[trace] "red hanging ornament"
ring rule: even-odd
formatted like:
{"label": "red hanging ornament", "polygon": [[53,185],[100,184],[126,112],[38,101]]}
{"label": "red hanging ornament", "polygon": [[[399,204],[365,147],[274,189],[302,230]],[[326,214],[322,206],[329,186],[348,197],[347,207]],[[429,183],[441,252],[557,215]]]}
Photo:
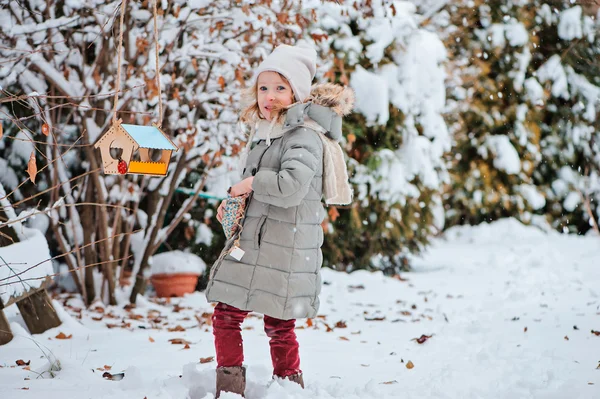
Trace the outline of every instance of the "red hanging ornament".
{"label": "red hanging ornament", "polygon": [[119,160],[118,165],[118,172],[123,175],[127,173],[127,163],[123,160]]}

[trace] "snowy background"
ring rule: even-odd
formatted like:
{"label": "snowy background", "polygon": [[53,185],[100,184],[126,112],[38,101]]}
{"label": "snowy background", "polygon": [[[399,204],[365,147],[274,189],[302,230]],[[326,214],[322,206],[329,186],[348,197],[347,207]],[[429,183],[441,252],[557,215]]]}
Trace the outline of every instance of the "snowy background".
{"label": "snowy background", "polygon": [[[318,318],[296,322],[306,389],[284,382],[271,382],[270,358],[261,315],[252,314],[243,324],[249,399],[314,398],[600,398],[600,128],[600,27],[598,7],[591,2],[527,0],[299,1],[159,0],[157,55],[150,2],[128,2],[118,114],[126,122],[146,125],[157,120],[159,97],[154,59],[159,56],[163,127],[182,150],[173,156],[166,178],[104,176],[90,147],[112,121],[120,1],[91,0],[56,2],[31,0],[0,7],[0,233],[10,228],[21,242],[8,245],[0,235],[0,299],[5,300],[57,273],[50,293],[63,325],[32,337],[15,305],[4,309],[15,338],[0,348],[0,398],[214,398],[214,349],[210,320],[212,309],[201,292],[167,300],[158,298],[150,285],[131,306],[130,295],[136,274],[143,280],[156,273],[205,272],[221,250],[224,236],[213,212],[229,186],[239,179],[238,160],[248,127],[238,124],[240,93],[257,65],[277,43],[293,43],[301,37],[313,43],[319,54],[317,81],[333,81],[352,87],[358,96],[354,113],[345,119],[343,141],[355,194],[351,208],[328,208],[325,233],[322,305]],[[109,263],[116,287],[107,288],[101,271]]]}
{"label": "snowy background", "polygon": [[[301,364],[307,385],[304,391],[292,383],[270,383],[271,369],[268,342],[260,315],[251,314],[243,326],[248,381],[247,394],[248,399],[319,398],[597,398],[600,394],[600,335],[600,279],[598,238],[569,236],[527,227],[512,219],[477,226],[451,228],[444,239],[436,239],[424,255],[415,260],[415,271],[401,275],[399,279],[362,271],[349,274],[323,269],[322,307],[316,319],[298,321],[296,331],[301,347]],[[5,310],[17,337],[0,349],[0,384],[4,397],[14,399],[35,397],[58,398],[173,398],[214,399],[214,351],[210,321],[212,308],[198,292],[181,299],[142,301],[137,308],[107,307],[98,302],[87,309],[76,295],[60,294],[53,301],[64,324],[41,335],[30,336],[13,306]],[[105,373],[124,376],[119,382],[102,377]],[[416,340],[423,335],[431,336],[420,345]],[[22,359],[28,366],[15,365]]]}

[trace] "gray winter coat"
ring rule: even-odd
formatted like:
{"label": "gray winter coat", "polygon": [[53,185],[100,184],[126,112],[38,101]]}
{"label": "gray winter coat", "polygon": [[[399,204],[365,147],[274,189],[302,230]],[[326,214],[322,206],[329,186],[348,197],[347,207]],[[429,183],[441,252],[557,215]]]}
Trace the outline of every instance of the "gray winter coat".
{"label": "gray winter coat", "polygon": [[[334,85],[323,85],[314,87],[311,97],[312,102],[296,105],[288,110],[283,127],[284,133],[282,137],[272,139],[269,147],[263,139],[250,151],[243,174],[243,179],[254,175],[253,192],[247,208],[240,239],[240,248],[246,252],[239,262],[229,254],[220,258],[212,267],[206,293],[209,302],[222,302],[240,309],[253,311],[283,320],[315,317],[318,311],[321,286],[320,268],[322,264],[323,231],[321,225],[326,213],[322,205],[323,145],[319,136],[304,120],[309,118],[323,127],[329,137],[338,140],[342,137],[341,116],[351,110],[353,97],[351,91]],[[233,238],[226,243],[225,251],[232,247]],[[320,106],[319,102],[330,106]]]}

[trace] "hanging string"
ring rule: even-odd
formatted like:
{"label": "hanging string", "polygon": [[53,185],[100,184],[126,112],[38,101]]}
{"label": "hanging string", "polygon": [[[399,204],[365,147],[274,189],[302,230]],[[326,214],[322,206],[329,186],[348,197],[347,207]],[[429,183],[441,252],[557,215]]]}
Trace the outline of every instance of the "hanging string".
{"label": "hanging string", "polygon": [[114,123],[117,119],[118,94],[120,89],[121,71],[121,57],[123,37],[124,17],[126,6],[126,0],[122,0],[120,20],[119,40],[118,51],[118,67],[117,78],[115,88],[115,94],[113,114],[113,121]]}
{"label": "hanging string", "polygon": [[159,42],[158,38],[157,17],[157,4],[158,0],[155,0],[153,4],[154,12],[154,30],[155,48],[156,76],[156,82],[158,90],[158,98],[159,112],[158,127],[160,128],[162,124],[163,119],[163,115],[162,100],[160,79],[159,58]]}

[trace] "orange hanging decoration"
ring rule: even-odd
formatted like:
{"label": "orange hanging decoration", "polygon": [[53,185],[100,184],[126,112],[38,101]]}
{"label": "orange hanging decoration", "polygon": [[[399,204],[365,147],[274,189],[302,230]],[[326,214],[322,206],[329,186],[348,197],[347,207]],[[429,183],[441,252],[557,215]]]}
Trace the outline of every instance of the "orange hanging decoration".
{"label": "orange hanging decoration", "polygon": [[49,134],[49,128],[48,124],[44,123],[42,126],[42,133],[46,136],[50,135]]}

